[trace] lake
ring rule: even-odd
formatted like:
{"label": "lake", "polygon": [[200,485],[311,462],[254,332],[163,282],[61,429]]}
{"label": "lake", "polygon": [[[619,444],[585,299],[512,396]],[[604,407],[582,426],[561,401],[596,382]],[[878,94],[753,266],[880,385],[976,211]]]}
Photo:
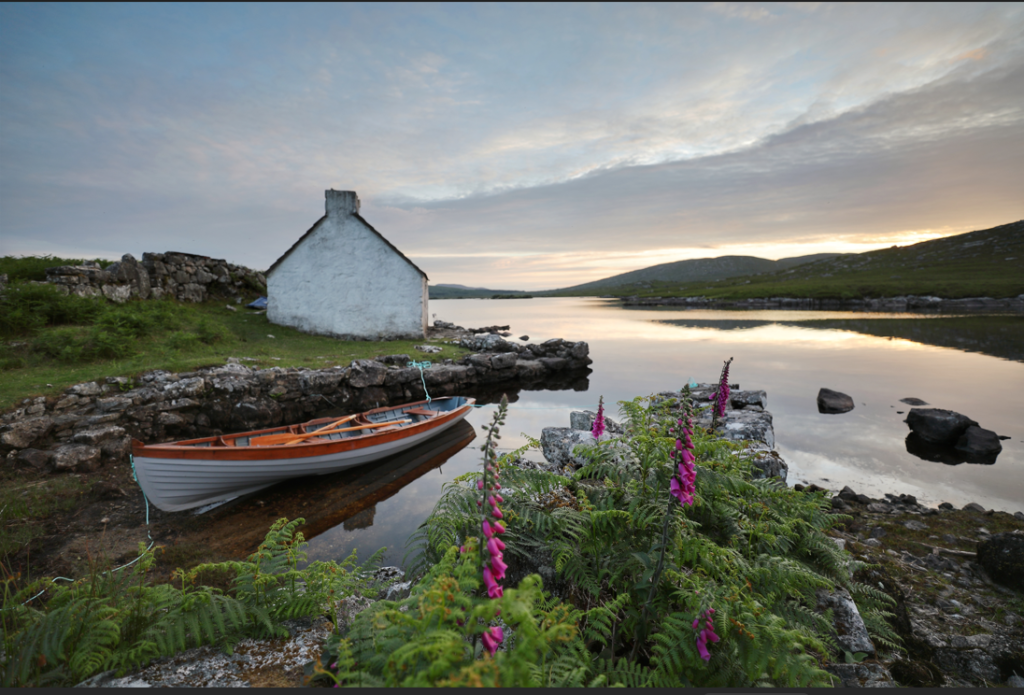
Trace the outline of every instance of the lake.
{"label": "lake", "polygon": [[[773,419],[777,450],[789,464],[788,483],[816,483],[837,492],[845,485],[872,497],[908,492],[932,507],[945,500],[959,507],[971,501],[1009,512],[1024,511],[1024,339],[1024,317],[1017,315],[954,316],[828,311],[762,310],[738,311],[661,307],[627,308],[616,301],[592,298],[542,298],[517,300],[431,300],[431,317],[466,327],[510,324],[513,339],[526,334],[534,344],[552,338],[588,341],[593,362],[586,390],[520,391],[502,431],[503,450],[517,448],[549,426],[568,427],[570,410],[595,409],[602,394],[610,417],[617,417],[617,401],[679,388],[688,381],[716,382],[724,359],[734,358],[729,381],[745,389],[766,390]],[[387,563],[401,564],[406,540],[431,511],[445,482],[480,467],[481,433],[497,406],[477,408],[467,419],[479,435],[471,443],[467,434],[440,459],[434,453],[408,484],[328,529],[321,521],[309,547],[309,559],[338,559],[357,547],[363,559],[378,548],[388,547]],[[995,464],[946,464],[923,460],[907,452],[906,397],[919,397],[934,407],[958,411],[1001,435],[1009,435]],[[819,414],[815,397],[822,386],[851,395],[856,409],[841,415]],[[526,457],[541,461],[540,451],[531,451]]]}

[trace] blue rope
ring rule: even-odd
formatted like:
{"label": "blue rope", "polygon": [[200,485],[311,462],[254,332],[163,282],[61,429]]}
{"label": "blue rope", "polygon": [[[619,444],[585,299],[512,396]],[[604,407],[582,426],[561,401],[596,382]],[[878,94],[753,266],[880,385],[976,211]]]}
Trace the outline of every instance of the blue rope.
{"label": "blue rope", "polygon": [[432,363],[429,361],[418,362],[414,361],[410,361],[407,366],[410,367],[414,367],[419,369],[424,390],[428,404],[432,400],[427,391],[423,370],[430,367]]}

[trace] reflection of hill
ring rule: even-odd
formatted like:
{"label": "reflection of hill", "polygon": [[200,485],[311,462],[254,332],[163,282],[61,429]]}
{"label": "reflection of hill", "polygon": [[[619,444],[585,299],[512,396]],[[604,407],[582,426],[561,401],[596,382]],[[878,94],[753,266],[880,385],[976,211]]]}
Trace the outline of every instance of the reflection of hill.
{"label": "reflection of hill", "polygon": [[971,316],[963,317],[916,319],[831,319],[779,323],[807,328],[847,330],[874,336],[900,338],[924,344],[952,348],[968,352],[976,352],[1015,361],[1024,361],[1024,316]]}
{"label": "reflection of hill", "polygon": [[656,322],[687,328],[707,328],[721,330],[737,330],[750,329],[773,324],[781,322],[761,320],[705,320],[680,319],[676,320],[661,320]]}
{"label": "reflection of hill", "polygon": [[821,330],[842,330],[880,337],[899,338],[923,344],[952,348],[969,352],[976,352],[1015,361],[1024,361],[1024,317],[1007,315],[927,318],[860,318],[769,321],[759,320],[699,320],[687,319],[665,320],[658,322],[682,327],[724,330],[744,330],[774,324]]}

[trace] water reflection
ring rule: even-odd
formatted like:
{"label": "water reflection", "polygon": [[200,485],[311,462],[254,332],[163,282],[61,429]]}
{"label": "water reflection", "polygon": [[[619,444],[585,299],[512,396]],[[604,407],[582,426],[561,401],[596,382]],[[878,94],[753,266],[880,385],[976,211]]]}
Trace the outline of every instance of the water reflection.
{"label": "water reflection", "polygon": [[920,437],[916,433],[912,432],[906,437],[905,444],[907,452],[923,460],[942,463],[948,465],[958,465],[964,463],[992,465],[996,463],[998,454],[984,455],[966,454],[951,446],[946,446],[930,442]]}
{"label": "water reflection", "polygon": [[891,339],[897,338],[923,344],[981,353],[1016,361],[1024,361],[1024,317],[1016,315],[974,316],[951,316],[893,315],[883,318],[784,318],[775,320],[741,319],[694,319],[688,318],[661,320],[660,322],[685,328],[707,328],[726,331],[745,330],[771,325],[780,325],[819,330],[848,331]]}

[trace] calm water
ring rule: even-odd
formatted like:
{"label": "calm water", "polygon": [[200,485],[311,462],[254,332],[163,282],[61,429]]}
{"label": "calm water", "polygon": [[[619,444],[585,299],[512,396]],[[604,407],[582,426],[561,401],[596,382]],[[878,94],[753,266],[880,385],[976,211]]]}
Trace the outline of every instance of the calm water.
{"label": "calm water", "polygon": [[[838,492],[845,484],[876,498],[888,492],[914,494],[924,504],[977,502],[989,508],[1024,512],[1024,367],[1020,337],[1024,316],[950,318],[907,314],[832,312],[687,310],[672,308],[627,309],[610,300],[553,298],[525,300],[436,300],[429,303],[432,316],[464,326],[510,325],[514,338],[526,334],[533,343],[556,337],[588,341],[593,362],[587,391],[522,391],[510,410],[501,442],[508,450],[526,443],[521,432],[537,438],[545,426],[568,426],[570,410],[595,409],[600,394],[607,404],[681,386],[689,378],[703,382],[716,381],[724,358],[735,357],[729,380],[744,389],[765,389],[774,421],[776,448],[790,465],[789,482],[814,482]],[[464,436],[463,448],[439,463],[434,457],[428,471],[350,520],[327,529],[322,521],[310,543],[310,559],[334,559],[358,548],[362,557],[386,545],[389,563],[401,563],[405,541],[432,509],[444,483],[479,466],[479,437],[470,445]],[[994,465],[963,464],[955,466],[921,460],[906,451],[905,397],[919,397],[934,407],[956,410],[978,421],[982,427],[1010,437]],[[845,415],[819,415],[814,398],[822,386],[852,395],[856,408]],[[480,432],[496,408],[491,406],[475,410],[466,420]],[[540,460],[540,451],[528,456]]]}

